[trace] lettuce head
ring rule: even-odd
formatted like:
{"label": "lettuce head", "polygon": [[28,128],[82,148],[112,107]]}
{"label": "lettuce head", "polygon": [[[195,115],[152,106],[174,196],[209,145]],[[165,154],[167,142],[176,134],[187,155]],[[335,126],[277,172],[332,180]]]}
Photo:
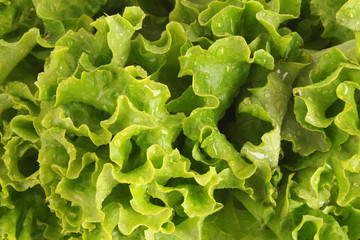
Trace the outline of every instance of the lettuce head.
{"label": "lettuce head", "polygon": [[0,239],[13,239],[195,240],[298,240],[302,239],[335,240],[356,240],[360,237],[360,2],[355,0],[222,0],[0,0]]}

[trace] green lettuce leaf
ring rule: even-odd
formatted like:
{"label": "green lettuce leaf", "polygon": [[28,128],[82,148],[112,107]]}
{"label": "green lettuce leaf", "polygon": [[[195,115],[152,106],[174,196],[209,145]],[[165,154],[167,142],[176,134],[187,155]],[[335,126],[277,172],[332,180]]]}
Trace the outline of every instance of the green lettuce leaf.
{"label": "green lettuce leaf", "polygon": [[354,37],[351,31],[345,28],[339,24],[336,20],[336,14],[339,10],[347,1],[323,1],[311,0],[310,3],[311,12],[315,15],[319,16],[324,27],[324,30],[321,36],[325,38],[333,37],[338,39],[339,43],[341,43],[351,39]]}

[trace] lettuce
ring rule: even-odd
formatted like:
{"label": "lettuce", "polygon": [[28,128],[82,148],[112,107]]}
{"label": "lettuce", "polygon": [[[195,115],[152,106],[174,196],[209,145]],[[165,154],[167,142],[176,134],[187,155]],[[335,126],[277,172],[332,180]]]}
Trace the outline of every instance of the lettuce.
{"label": "lettuce", "polygon": [[0,0],[0,238],[5,239],[167,239],[171,240],[254,239],[360,239],[360,121],[359,117],[360,83],[360,6],[358,1],[282,0],[202,0],[106,1]]}

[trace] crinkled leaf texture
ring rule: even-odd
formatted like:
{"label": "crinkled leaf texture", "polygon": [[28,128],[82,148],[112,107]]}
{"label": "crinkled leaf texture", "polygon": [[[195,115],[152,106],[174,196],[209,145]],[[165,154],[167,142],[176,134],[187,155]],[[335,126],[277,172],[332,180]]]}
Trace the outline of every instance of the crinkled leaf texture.
{"label": "crinkled leaf texture", "polygon": [[0,0],[0,239],[95,239],[194,240],[327,239],[356,240],[360,238],[360,136],[359,103],[360,99],[359,30],[360,8],[359,1],[281,0],[204,0],[108,1]]}

